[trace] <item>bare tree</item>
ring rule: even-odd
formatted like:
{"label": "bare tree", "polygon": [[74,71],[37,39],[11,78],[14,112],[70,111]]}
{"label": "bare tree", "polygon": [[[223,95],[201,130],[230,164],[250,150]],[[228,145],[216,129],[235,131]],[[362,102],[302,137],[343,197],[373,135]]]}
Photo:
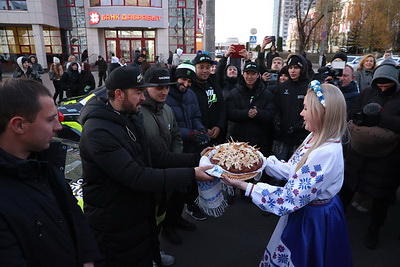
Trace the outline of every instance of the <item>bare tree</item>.
{"label": "bare tree", "polygon": [[324,16],[324,14],[315,12],[314,11],[311,15],[310,11],[316,4],[316,0],[309,0],[305,9],[304,6],[307,1],[303,0],[296,0],[295,7],[296,20],[298,33],[298,46],[300,54],[304,52],[309,43],[311,38],[312,38],[312,34],[315,28]]}

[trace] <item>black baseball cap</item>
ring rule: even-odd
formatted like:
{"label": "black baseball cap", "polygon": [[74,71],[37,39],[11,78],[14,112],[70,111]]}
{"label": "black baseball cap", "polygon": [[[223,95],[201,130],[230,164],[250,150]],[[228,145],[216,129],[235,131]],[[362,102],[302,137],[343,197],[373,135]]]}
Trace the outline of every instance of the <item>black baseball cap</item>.
{"label": "black baseball cap", "polygon": [[212,65],[214,62],[209,55],[202,53],[204,54],[199,54],[194,58],[193,63],[194,65],[205,62],[208,63],[210,63]]}
{"label": "black baseball cap", "polygon": [[118,67],[111,72],[106,82],[106,86],[107,90],[111,90],[112,91],[118,89],[122,90],[132,88],[142,88],[146,87],[143,76],[141,73],[141,68],[137,67]]}
{"label": "black baseball cap", "polygon": [[151,68],[146,71],[144,78],[147,87],[167,86],[172,85],[177,83],[175,82],[171,82],[170,74],[168,70],[163,68]]}
{"label": "black baseball cap", "polygon": [[253,62],[248,62],[250,63],[246,63],[245,68],[244,66],[243,72],[252,71],[256,73],[260,73],[258,66]]}

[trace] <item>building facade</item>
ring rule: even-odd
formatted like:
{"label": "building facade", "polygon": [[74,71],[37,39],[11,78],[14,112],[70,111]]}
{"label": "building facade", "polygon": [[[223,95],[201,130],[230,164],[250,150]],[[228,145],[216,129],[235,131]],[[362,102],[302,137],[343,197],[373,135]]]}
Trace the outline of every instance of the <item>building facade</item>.
{"label": "building facade", "polygon": [[19,55],[36,55],[39,62],[46,68],[54,56],[60,57],[61,61],[66,61],[69,55],[74,54],[79,60],[86,59],[92,64],[101,54],[108,62],[113,54],[119,58],[124,58],[128,63],[133,61],[139,52],[147,55],[148,61],[153,62],[157,56],[166,62],[169,50],[173,52],[179,47],[183,49],[185,53],[195,53],[196,49],[201,49],[202,27],[202,14],[198,7],[202,0],[17,0],[1,0],[2,6],[0,10],[0,55],[9,62],[14,62]]}

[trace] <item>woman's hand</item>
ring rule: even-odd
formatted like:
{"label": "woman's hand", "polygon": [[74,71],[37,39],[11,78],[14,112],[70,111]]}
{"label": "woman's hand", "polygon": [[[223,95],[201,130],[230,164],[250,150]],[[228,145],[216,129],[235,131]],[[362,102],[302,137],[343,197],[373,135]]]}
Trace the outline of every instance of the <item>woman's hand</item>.
{"label": "woman's hand", "polygon": [[225,183],[226,184],[230,186],[233,186],[240,189],[245,191],[247,187],[248,183],[240,180],[234,179],[229,178],[227,175],[223,173],[221,176],[221,178]]}

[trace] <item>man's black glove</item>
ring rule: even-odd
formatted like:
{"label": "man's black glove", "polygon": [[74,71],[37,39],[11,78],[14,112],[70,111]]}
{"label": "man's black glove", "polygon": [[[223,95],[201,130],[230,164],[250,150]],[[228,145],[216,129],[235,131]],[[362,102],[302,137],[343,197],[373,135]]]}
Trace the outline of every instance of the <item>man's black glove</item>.
{"label": "man's black glove", "polygon": [[381,105],[377,103],[368,103],[363,109],[363,113],[365,117],[365,118],[362,124],[369,127],[378,125],[378,124],[380,120],[380,114],[383,109]]}
{"label": "man's black glove", "polygon": [[193,131],[189,131],[189,138],[195,142],[200,146],[204,146],[208,144],[210,140],[210,138],[205,130],[191,130]]}
{"label": "man's black glove", "polygon": [[378,124],[380,120],[380,113],[383,109],[381,105],[377,103],[369,103],[361,110],[354,111],[349,114],[350,118],[352,119],[354,124],[362,126],[366,126],[370,127],[378,125]]}

